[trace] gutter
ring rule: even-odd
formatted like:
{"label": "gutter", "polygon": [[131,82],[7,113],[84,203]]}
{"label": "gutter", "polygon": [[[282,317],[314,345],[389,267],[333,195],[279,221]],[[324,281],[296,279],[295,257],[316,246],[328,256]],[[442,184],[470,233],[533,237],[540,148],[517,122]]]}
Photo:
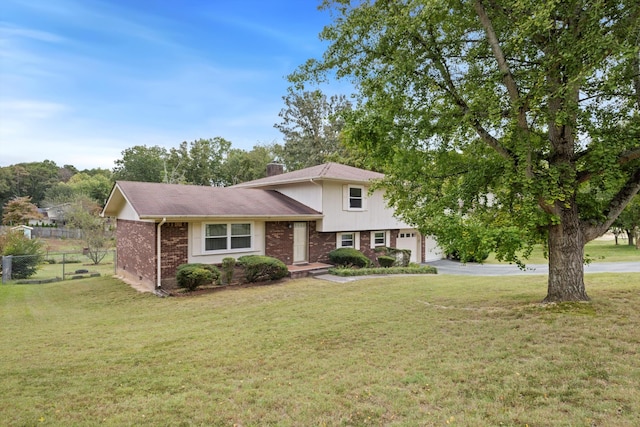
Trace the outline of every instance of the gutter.
{"label": "gutter", "polygon": [[157,228],[157,277],[156,290],[159,290],[161,287],[161,227],[167,220],[165,216],[158,225]]}

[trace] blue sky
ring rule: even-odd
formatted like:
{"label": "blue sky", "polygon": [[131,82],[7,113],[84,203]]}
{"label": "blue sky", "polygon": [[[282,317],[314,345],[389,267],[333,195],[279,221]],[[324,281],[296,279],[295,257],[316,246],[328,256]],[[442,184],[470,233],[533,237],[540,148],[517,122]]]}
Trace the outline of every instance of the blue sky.
{"label": "blue sky", "polygon": [[[2,0],[0,11],[0,166],[32,161],[53,160],[60,166],[70,164],[81,169],[99,167],[111,169],[123,150],[134,145],[158,145],[170,148],[184,141],[220,136],[232,142],[232,147],[249,150],[255,145],[282,141],[280,132],[275,128],[288,86],[286,76],[309,58],[321,56],[326,46],[317,36],[331,18],[328,12],[317,10],[318,0],[28,0]],[[322,88],[327,94],[340,93],[339,85]]]}

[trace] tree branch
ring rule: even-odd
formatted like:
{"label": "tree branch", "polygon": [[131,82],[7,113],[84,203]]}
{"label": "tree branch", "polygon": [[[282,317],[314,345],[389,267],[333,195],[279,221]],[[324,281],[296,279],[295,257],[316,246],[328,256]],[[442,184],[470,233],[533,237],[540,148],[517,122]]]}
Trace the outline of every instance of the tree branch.
{"label": "tree branch", "polygon": [[516,161],[515,157],[512,152],[505,147],[483,127],[479,119],[471,110],[466,102],[459,94],[441,51],[438,49],[438,45],[435,41],[435,36],[430,29],[429,35],[432,39],[429,44],[419,35],[415,33],[411,34],[412,38],[425,49],[443,79],[443,83],[435,82],[443,91],[449,95],[462,111],[466,115],[471,117],[471,123],[477,134],[492,148],[505,159],[514,162]]}
{"label": "tree branch", "polygon": [[[634,149],[625,151],[619,155],[618,159],[618,163],[621,165],[640,158],[640,147]],[[576,178],[578,183],[583,183],[591,179],[594,174],[598,174],[602,173],[602,170],[596,172],[588,171],[584,171],[578,174]],[[588,149],[579,153],[575,158],[577,159],[583,157],[591,151]]]}
{"label": "tree branch", "polygon": [[640,190],[640,168],[638,168],[629,178],[625,184],[613,198],[609,205],[609,209],[604,212],[605,220],[598,224],[594,225],[589,223],[583,222],[582,227],[585,238],[585,242],[592,240],[605,233],[624,209],[627,205]]}
{"label": "tree branch", "polygon": [[[633,62],[633,66],[635,73],[635,75],[633,79],[634,83],[635,95],[636,106],[640,109],[640,50],[634,57]],[[637,42],[640,42],[640,33],[637,37]]]}
{"label": "tree branch", "polygon": [[[474,1],[474,8],[479,18],[480,22],[486,33],[488,41],[498,65],[498,68],[502,74],[504,83],[509,95],[513,108],[517,108],[517,118],[518,128],[527,135],[529,132],[529,128],[526,117],[527,110],[520,97],[518,86],[511,71],[501,46],[490,19],[487,14],[483,4],[481,0]],[[531,161],[531,153],[529,149],[527,157],[527,171],[526,173],[528,177],[533,177]]]}
{"label": "tree branch", "polygon": [[624,164],[636,159],[640,158],[640,147],[630,150],[628,150],[622,153],[621,154],[618,160],[619,164]]}
{"label": "tree branch", "polygon": [[518,88],[505,57],[494,29],[481,0],[476,0],[474,3],[474,8],[486,33],[488,41],[498,65],[498,67],[502,74],[504,83],[510,96],[511,101],[514,106],[517,106],[520,98]]}

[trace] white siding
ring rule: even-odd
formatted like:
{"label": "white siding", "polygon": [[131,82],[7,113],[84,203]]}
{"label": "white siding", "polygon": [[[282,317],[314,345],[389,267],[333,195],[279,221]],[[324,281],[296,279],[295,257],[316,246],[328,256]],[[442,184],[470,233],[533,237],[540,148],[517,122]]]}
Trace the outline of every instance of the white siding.
{"label": "white siding", "polygon": [[137,214],[130,204],[128,203],[124,203],[124,204],[119,212],[117,216],[118,219],[129,220],[140,220],[139,216]]}
{"label": "white siding", "polygon": [[317,211],[322,212],[323,206],[323,197],[322,184],[309,181],[310,182],[278,186],[277,191]]}
{"label": "white siding", "polygon": [[[264,245],[265,241],[265,224],[261,221],[253,222],[252,233],[252,250],[237,252],[232,252],[216,254],[208,254],[204,253],[203,233],[203,227],[201,222],[193,223],[189,223],[189,236],[188,259],[188,263],[195,263],[218,264],[222,262],[223,258],[230,257],[238,258],[244,255],[264,255],[265,251]],[[219,223],[224,221],[215,221]]]}
{"label": "white siding", "polygon": [[383,196],[383,192],[379,190],[370,195],[366,192],[369,190],[365,186],[365,197],[367,198],[364,210],[354,210],[356,211],[343,210],[344,191],[342,183],[324,181],[323,186],[322,211],[324,217],[322,221],[318,221],[319,231],[326,232],[372,230],[384,230],[404,228],[408,228],[408,225],[393,216],[393,210],[387,207]]}

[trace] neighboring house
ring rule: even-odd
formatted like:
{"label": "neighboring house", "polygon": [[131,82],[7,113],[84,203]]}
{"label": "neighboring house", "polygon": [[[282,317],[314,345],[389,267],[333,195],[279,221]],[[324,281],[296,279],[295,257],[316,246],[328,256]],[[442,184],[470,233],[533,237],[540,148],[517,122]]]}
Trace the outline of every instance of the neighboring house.
{"label": "neighboring house", "polygon": [[33,238],[32,237],[33,227],[28,226],[24,225],[20,225],[11,228],[11,231],[21,232],[29,239]]}
{"label": "neighboring house", "polygon": [[65,212],[67,208],[70,204],[68,203],[46,208],[38,208],[38,212],[43,216],[39,219],[29,220],[29,224],[37,226],[40,225],[53,225],[64,226],[64,220]]}
{"label": "neighboring house", "polygon": [[374,260],[376,246],[389,246],[411,250],[414,262],[439,259],[441,255],[433,239],[420,236],[418,232],[393,216],[393,210],[387,207],[381,189],[368,194],[371,181],[382,178],[382,174],[334,163],[329,163],[284,174],[280,165],[268,165],[271,176],[225,188],[170,184],[117,181],[101,215],[117,218],[117,272],[124,277],[145,283],[151,287],[175,283],[175,268],[182,263],[221,263],[224,258],[255,254],[268,255],[279,259],[288,265],[329,262],[328,252],[340,247],[354,247]]}

